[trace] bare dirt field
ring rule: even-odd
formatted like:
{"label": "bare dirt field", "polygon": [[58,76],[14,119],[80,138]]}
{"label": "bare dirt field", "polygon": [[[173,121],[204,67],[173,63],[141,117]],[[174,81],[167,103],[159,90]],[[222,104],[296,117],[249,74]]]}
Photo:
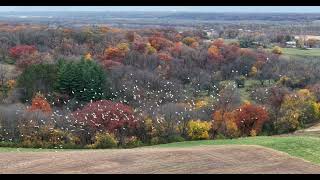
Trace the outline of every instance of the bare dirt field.
{"label": "bare dirt field", "polygon": [[0,153],[0,173],[101,173],[264,173],[320,173],[320,166],[305,161],[271,149],[258,146],[240,145],[220,145],[216,146],[204,146],[188,148],[147,148],[104,150],[62,151],[64,152],[14,152]]}

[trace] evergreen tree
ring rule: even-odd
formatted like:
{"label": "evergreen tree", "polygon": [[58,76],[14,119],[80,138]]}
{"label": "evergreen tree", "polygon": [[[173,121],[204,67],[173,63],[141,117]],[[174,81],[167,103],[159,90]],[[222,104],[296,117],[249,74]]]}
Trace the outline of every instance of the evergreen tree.
{"label": "evergreen tree", "polygon": [[105,90],[106,76],[102,68],[98,64],[93,61],[90,61],[83,59],[79,62],[66,62],[62,60],[59,63],[58,68],[59,66],[57,82],[55,87],[57,91],[64,94],[68,94],[69,96],[74,97],[78,100],[88,102],[91,100],[97,100],[101,99],[105,97],[104,92]]}

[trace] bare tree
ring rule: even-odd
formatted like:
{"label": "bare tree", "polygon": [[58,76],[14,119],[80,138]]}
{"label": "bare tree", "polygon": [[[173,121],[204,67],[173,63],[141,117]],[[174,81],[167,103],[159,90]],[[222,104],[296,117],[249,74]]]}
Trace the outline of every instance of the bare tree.
{"label": "bare tree", "polygon": [[0,87],[4,85],[7,80],[8,71],[4,66],[0,64]]}

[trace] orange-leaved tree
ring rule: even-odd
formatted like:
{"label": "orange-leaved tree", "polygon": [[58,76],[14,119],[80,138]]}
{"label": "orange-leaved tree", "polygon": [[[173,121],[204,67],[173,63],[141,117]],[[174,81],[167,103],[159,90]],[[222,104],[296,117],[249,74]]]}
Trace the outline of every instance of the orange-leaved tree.
{"label": "orange-leaved tree", "polygon": [[37,93],[33,99],[32,100],[32,104],[30,108],[29,109],[30,112],[39,110],[45,113],[50,114],[52,111],[51,107],[47,100],[46,99],[41,93]]}
{"label": "orange-leaved tree", "polygon": [[223,57],[221,53],[219,48],[216,46],[215,45],[211,46],[208,50],[208,54],[209,58],[213,60],[213,62],[220,63],[223,61]]}
{"label": "orange-leaved tree", "polygon": [[264,107],[256,105],[249,103],[245,103],[236,110],[236,116],[235,121],[242,135],[246,136],[260,133],[263,125],[269,118],[268,113]]}

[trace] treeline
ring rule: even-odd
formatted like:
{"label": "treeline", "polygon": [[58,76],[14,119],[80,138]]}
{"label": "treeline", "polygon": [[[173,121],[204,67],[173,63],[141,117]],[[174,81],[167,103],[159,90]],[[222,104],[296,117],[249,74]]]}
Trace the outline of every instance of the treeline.
{"label": "treeline", "polygon": [[310,59],[288,59],[282,55],[281,48],[276,47],[270,52],[260,47],[254,48],[242,48],[238,42],[227,43],[220,38],[208,43],[200,31],[186,31],[180,33],[173,29],[152,29],[132,31],[105,27],[78,30],[67,29],[53,30],[21,30],[7,33],[4,39],[6,49],[2,49],[2,65],[15,67],[15,76],[9,76],[10,72],[1,71],[0,87],[1,91],[0,122],[0,137],[4,146],[55,148],[93,148],[132,147],[188,140],[231,138],[250,136],[289,133],[319,121],[320,115],[319,61]]}

